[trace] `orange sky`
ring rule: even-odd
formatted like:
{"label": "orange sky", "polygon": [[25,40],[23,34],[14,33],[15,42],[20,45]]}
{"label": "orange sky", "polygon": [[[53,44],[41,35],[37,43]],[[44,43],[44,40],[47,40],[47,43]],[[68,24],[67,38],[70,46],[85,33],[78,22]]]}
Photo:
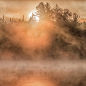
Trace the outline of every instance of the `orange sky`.
{"label": "orange sky", "polygon": [[69,9],[71,12],[75,12],[79,15],[80,15],[81,18],[86,18],[86,1],[85,0],[79,1],[81,0],[77,1],[79,0],[74,1],[68,0],[1,0],[0,3],[0,16],[1,18],[3,14],[8,17],[16,17],[21,18],[23,14],[24,16],[25,14],[25,19],[29,20],[28,19],[28,15],[31,11],[35,10],[35,8],[41,1],[45,3],[48,2],[49,2],[52,7],[54,7],[57,2],[58,6],[64,9],[65,8]]}

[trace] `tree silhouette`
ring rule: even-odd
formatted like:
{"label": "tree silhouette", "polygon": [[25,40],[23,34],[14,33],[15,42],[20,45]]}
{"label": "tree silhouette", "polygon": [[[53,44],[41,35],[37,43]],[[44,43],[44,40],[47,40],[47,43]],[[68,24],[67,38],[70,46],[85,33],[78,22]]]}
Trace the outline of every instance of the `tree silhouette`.
{"label": "tree silhouette", "polygon": [[79,16],[75,13],[73,13],[73,20],[74,22],[78,22],[78,19],[81,17]]}
{"label": "tree silhouette", "polygon": [[63,19],[65,20],[69,20],[70,21],[72,17],[72,14],[68,9],[64,9]]}
{"label": "tree silhouette", "polygon": [[[69,25],[75,24],[79,21],[78,20],[80,17],[75,13],[70,12],[68,9],[63,9],[59,7],[58,7],[57,3],[55,7],[51,9],[51,7],[49,3],[44,4],[42,1],[41,3],[38,3],[40,4],[36,6],[36,11],[37,9],[36,15],[39,16],[40,22],[42,20],[47,21],[45,20],[53,21],[59,23],[57,22],[65,24],[71,24]],[[63,22],[64,22],[65,23],[63,23]]]}
{"label": "tree silhouette", "polygon": [[39,15],[40,20],[43,20],[45,16],[44,17],[45,13],[45,6],[43,2],[42,2],[36,7],[37,11],[37,15]]}
{"label": "tree silhouette", "polygon": [[51,19],[51,7],[49,3],[46,3],[45,6],[45,12],[46,14],[45,19]]}

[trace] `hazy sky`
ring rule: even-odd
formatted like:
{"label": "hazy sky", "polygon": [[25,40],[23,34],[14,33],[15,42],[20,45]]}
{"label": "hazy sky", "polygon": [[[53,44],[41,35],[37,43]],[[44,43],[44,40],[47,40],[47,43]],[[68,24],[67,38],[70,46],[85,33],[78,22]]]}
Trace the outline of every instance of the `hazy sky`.
{"label": "hazy sky", "polygon": [[56,3],[57,5],[58,3],[58,6],[64,9],[65,8],[69,9],[71,12],[76,12],[79,16],[80,14],[81,19],[82,17],[86,18],[86,1],[84,0],[80,0],[82,1],[78,0],[74,1],[68,0],[0,0],[0,16],[2,17],[3,14],[8,17],[18,17],[19,18],[20,17],[21,19],[22,15],[25,15],[25,19],[28,19],[28,16],[31,11],[35,10],[35,8],[41,1],[45,3],[48,2],[49,2],[52,7],[54,7]]}

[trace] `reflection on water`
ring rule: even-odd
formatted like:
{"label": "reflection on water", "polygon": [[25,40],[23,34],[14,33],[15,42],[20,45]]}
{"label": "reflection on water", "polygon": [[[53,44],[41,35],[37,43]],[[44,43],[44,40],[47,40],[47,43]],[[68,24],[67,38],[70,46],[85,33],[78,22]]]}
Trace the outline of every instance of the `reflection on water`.
{"label": "reflection on water", "polygon": [[32,75],[31,77],[25,77],[27,78],[22,77],[19,81],[17,85],[18,86],[54,86],[52,82],[47,78],[49,77],[43,76]]}
{"label": "reflection on water", "polygon": [[0,86],[86,86],[86,66],[85,61],[76,61],[72,62],[64,61],[65,62],[59,61],[52,61],[52,63],[51,65],[51,61],[40,61],[36,62],[32,61],[1,61],[0,64]]}

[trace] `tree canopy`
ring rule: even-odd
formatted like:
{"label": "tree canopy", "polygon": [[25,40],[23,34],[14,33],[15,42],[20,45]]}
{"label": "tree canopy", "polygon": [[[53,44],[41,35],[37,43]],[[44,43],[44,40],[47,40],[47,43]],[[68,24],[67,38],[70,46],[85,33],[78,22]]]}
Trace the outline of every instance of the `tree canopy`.
{"label": "tree canopy", "polygon": [[72,23],[77,23],[79,18],[81,18],[75,13],[70,12],[68,9],[63,9],[57,6],[59,5],[55,4],[57,5],[53,8],[52,9],[49,3],[44,4],[42,1],[41,3],[39,3],[36,7],[36,11],[37,9],[36,15],[39,16],[40,21],[44,20],[48,20],[56,22],[61,21],[61,22]]}

